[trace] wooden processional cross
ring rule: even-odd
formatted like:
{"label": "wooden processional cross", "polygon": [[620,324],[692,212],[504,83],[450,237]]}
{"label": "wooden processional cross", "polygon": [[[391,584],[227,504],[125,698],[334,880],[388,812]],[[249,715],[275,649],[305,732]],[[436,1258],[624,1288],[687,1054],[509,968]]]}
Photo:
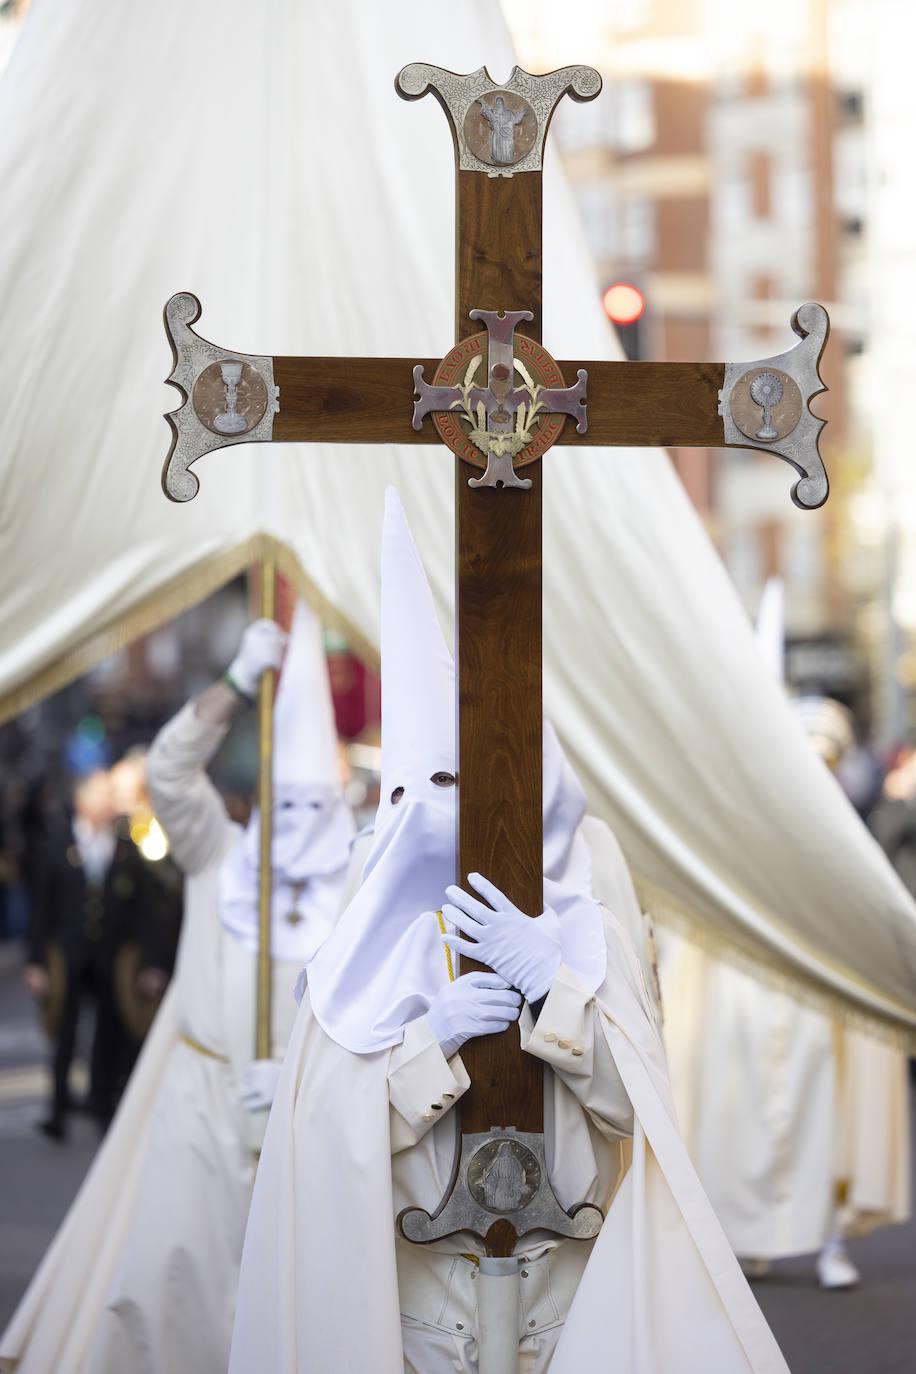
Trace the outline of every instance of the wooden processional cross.
{"label": "wooden processional cross", "polygon": [[[555,442],[612,446],[742,447],[775,453],[801,475],[791,495],[797,505],[814,510],[826,500],[828,485],[816,443],[823,422],[811,413],[808,401],[823,389],[817,370],[829,327],[825,310],[815,303],[801,305],[791,324],[801,341],[779,356],[744,364],[554,361],[541,345],[542,267],[542,156],[547,127],[562,95],[591,101],[602,88],[597,71],[578,65],[536,77],[516,67],[503,87],[493,82],[484,68],[463,76],[427,64],[411,64],[398,73],[396,90],[409,101],[433,91],[449,119],[457,157],[456,345],[444,359],[256,357],[216,346],[192,332],[202,307],[190,293],[171,297],[164,314],[176,364],[169,378],[183,393],[184,405],[167,417],[175,435],[162,478],[167,496],[188,501],[200,486],[190,466],[208,451],[243,441],[446,444],[456,456],[459,841],[458,879],[479,870],[531,916],[543,905],[541,540],[542,456]],[[473,1084],[461,1103],[461,1156],[451,1188],[434,1217],[414,1208],[400,1218],[403,1234],[419,1243],[464,1229],[482,1237],[492,1255],[510,1255],[516,1238],[536,1228],[586,1239],[598,1233],[602,1213],[589,1205],[565,1213],[550,1189],[543,1147],[542,1065],[518,1048],[516,1032],[470,1040],[461,1051]]]}

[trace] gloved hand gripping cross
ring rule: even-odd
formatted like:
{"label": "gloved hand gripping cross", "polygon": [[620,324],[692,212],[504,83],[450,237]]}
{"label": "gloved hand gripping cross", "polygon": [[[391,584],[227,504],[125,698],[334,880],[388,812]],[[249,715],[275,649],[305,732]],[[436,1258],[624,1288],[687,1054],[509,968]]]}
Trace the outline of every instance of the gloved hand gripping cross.
{"label": "gloved hand gripping cross", "polygon": [[494,885],[477,873],[468,875],[469,885],[487,901],[480,901],[454,884],[445,890],[450,902],[442,907],[442,918],[463,934],[443,935],[442,943],[450,949],[489,966],[493,973],[475,972],[464,975],[438,992],[427,1012],[427,1019],[448,1058],[470,1037],[502,1031],[519,1016],[521,1000],[516,989],[531,1003],[547,993],[561,963],[561,934],[558,916],[550,907],[534,920],[523,913]]}

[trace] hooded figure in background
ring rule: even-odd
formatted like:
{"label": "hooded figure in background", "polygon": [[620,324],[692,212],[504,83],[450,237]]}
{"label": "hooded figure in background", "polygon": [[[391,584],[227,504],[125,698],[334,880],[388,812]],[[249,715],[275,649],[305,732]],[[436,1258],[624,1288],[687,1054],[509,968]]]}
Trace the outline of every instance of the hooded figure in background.
{"label": "hooded figure in background", "polygon": [[183,708],[158,734],[148,756],[148,786],[157,816],[169,836],[173,856],[185,875],[185,911],[174,977],[105,1143],[0,1344],[0,1353],[25,1374],[157,1374],[172,1370],[226,1374],[238,1274],[256,1155],[296,1008],[293,992],[297,972],[328,936],[340,906],[354,826],[339,783],[336,734],[319,623],[302,602],[296,608],[275,704],[273,875],[272,880],[272,1059],[254,1062],[258,931],[258,813],[244,829],[233,821],[205,771],[241,702],[255,696],[262,671],[280,666],[287,637],[273,621],[256,621],[247,628],[228,675]]}
{"label": "hooded figure in background", "polygon": [[[468,1039],[519,1024],[522,1049],[548,1064],[544,1090],[546,1153],[553,1189],[564,1208],[589,1200],[607,1213],[595,1242],[563,1240],[540,1230],[524,1236],[518,1349],[521,1369],[562,1374],[592,1370],[786,1372],[786,1366],[697,1181],[677,1131],[659,1032],[637,952],[623,924],[590,895],[593,861],[582,830],[585,799],[550,730],[545,747],[545,909],[534,921],[520,912],[482,875],[468,875],[469,891],[455,885],[454,674],[423,571],[395,494],[388,492],[382,557],[382,799],[361,886],[304,972],[300,1010],[280,1078],[256,1180],[242,1264],[229,1374],[371,1369],[376,1374],[431,1374],[478,1369],[475,1277],[482,1246],[467,1232],[419,1247],[397,1237],[395,1218],[407,1206],[434,1212],[450,1182],[458,1137],[455,1104],[470,1084],[459,1050]],[[472,934],[474,955],[492,970],[458,975],[454,957]],[[605,867],[610,887],[625,890],[614,851]],[[497,1159],[489,1181],[496,1197],[503,1183]]]}
{"label": "hooded figure in background", "polygon": [[[750,974],[721,951],[696,944],[688,933],[666,928],[659,941],[666,1034],[674,1092],[686,1144],[730,1241],[750,1274],[761,1278],[775,1259],[806,1254],[817,1255],[812,1267],[822,1288],[837,1290],[855,1287],[861,1278],[846,1243],[880,1226],[906,1221],[910,1213],[910,1135],[907,1057],[902,1045],[860,1030],[852,1019],[800,1001],[793,993]],[[855,744],[849,709],[827,697],[796,697],[794,707],[816,752],[834,774]],[[780,617],[774,627],[763,621],[780,653],[785,633]]]}

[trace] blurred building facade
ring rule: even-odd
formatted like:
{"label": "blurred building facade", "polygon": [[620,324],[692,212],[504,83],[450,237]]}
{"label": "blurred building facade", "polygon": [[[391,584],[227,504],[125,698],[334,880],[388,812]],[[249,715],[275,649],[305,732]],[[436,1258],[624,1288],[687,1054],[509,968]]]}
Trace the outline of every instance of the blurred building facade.
{"label": "blurred building facade", "polygon": [[907,67],[916,16],[905,0],[773,0],[765,6],[736,6],[720,0],[582,0],[559,18],[546,0],[504,0],[523,64],[536,70],[585,59],[603,70],[606,90],[593,105],[561,107],[554,124],[598,269],[600,291],[617,280],[635,284],[647,299],[644,317],[620,331],[628,356],[672,360],[752,360],[781,352],[797,341],[789,322],[798,305],[813,298],[828,307],[833,328],[821,371],[830,391],[813,405],[828,422],[820,446],[831,479],[831,499],[818,514],[797,511],[786,498],[794,476],[784,464],[748,450],[676,451],[671,456],[751,615],[755,615],[768,577],[785,581],[788,685],[837,697],[886,745],[903,738],[911,728],[908,688],[916,685],[916,654],[908,645],[916,626],[916,474],[908,476],[906,382],[915,341],[904,303],[916,293],[916,231],[906,210],[914,189],[907,148],[916,94]]}

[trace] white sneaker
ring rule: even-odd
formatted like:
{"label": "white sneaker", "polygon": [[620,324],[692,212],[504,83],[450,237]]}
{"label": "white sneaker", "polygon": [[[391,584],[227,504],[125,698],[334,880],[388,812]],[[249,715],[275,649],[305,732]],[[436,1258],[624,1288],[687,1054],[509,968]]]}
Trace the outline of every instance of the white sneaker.
{"label": "white sneaker", "polygon": [[851,1260],[842,1242],[838,1239],[832,1238],[826,1242],[817,1259],[816,1269],[820,1286],[825,1289],[846,1289],[856,1286],[860,1281],[860,1274]]}

